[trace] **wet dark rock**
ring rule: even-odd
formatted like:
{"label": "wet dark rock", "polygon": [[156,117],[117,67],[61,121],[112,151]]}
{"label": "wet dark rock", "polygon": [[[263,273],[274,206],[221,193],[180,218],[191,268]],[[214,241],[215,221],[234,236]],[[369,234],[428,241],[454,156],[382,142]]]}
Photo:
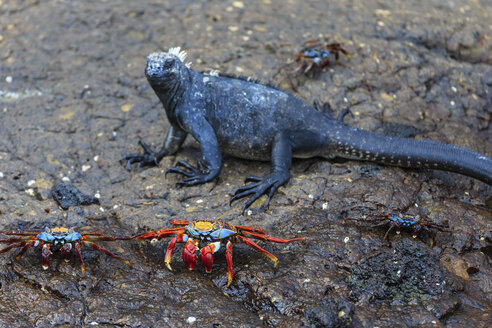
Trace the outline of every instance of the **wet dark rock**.
{"label": "wet dark rock", "polygon": [[405,239],[395,243],[393,248],[382,249],[366,256],[360,263],[352,268],[352,274],[346,279],[352,292],[350,298],[355,302],[372,300],[381,301],[388,301],[395,304],[408,303],[414,301],[425,301],[440,295],[449,288],[444,272],[445,268],[440,264],[438,256],[428,250],[423,244]]}
{"label": "wet dark rock", "polygon": [[321,300],[321,304],[315,307],[306,309],[305,313],[305,317],[309,327],[316,328],[326,328],[330,327],[334,328],[349,327],[353,322],[353,317],[354,305],[347,300],[334,297],[326,297]]}
{"label": "wet dark rock", "polygon": [[99,199],[93,196],[89,196],[82,193],[75,185],[71,184],[65,184],[61,183],[54,186],[51,191],[51,194],[54,200],[59,204],[62,209],[67,210],[69,207],[74,206],[83,205],[100,204]]}

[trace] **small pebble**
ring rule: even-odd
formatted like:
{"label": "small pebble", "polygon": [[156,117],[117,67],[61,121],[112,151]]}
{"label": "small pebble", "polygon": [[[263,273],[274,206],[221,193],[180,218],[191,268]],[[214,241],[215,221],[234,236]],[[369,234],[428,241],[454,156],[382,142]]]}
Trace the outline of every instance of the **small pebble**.
{"label": "small pebble", "polygon": [[98,193],[97,192],[94,196],[95,198],[100,199],[100,194]]}
{"label": "small pebble", "polygon": [[90,165],[82,165],[82,171],[84,172],[88,171],[91,167]]}
{"label": "small pebble", "polygon": [[35,184],[37,182],[34,180],[29,180],[27,183],[28,186],[31,186]]}
{"label": "small pebble", "polygon": [[349,239],[349,237],[345,237],[344,239],[344,243],[348,243]]}
{"label": "small pebble", "polygon": [[99,208],[101,212],[104,212],[105,211],[103,207],[101,207]]}
{"label": "small pebble", "polygon": [[34,190],[31,188],[30,188],[25,191],[29,196],[34,196]]}
{"label": "small pebble", "polygon": [[3,178],[4,176],[3,172],[0,172],[0,178]]}
{"label": "small pebble", "polygon": [[322,204],[322,209],[325,210],[328,208],[329,204],[326,202]]}
{"label": "small pebble", "polygon": [[70,180],[70,178],[66,176],[65,175],[62,179],[63,182],[69,182]]}
{"label": "small pebble", "polygon": [[198,199],[196,202],[196,203],[200,204],[198,203],[203,203],[203,200],[202,199]]}
{"label": "small pebble", "polygon": [[8,83],[12,83],[13,79],[12,76],[7,76],[5,79],[6,82]]}
{"label": "small pebble", "polygon": [[97,156],[94,156],[93,160],[96,162],[98,161],[99,157],[99,155],[95,155]]}
{"label": "small pebble", "polygon": [[188,317],[186,321],[188,322],[186,323],[193,324],[196,320],[196,318],[192,316],[191,316],[189,317]]}

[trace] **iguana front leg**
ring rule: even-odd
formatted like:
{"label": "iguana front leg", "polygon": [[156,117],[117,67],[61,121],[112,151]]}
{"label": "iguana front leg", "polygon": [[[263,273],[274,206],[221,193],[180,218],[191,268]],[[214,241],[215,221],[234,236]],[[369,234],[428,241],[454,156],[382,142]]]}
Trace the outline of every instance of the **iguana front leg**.
{"label": "iguana front leg", "polygon": [[174,154],[180,147],[186,138],[187,132],[178,127],[171,125],[170,129],[169,129],[163,145],[161,149],[157,152],[152,151],[147,144],[140,140],[139,143],[144,150],[144,154],[129,154],[123,157],[120,161],[122,163],[127,161],[126,167],[129,169],[133,163],[139,163],[138,166],[139,170],[143,166],[149,165],[153,165],[157,166],[159,161],[165,156]]}
{"label": "iguana front leg", "polygon": [[176,164],[185,168],[184,170],[176,167],[168,169],[166,173],[177,173],[186,176],[186,178],[176,184],[179,186],[190,186],[204,183],[212,180],[219,174],[222,164],[220,149],[214,129],[204,118],[200,118],[194,117],[193,120],[187,120],[183,119],[182,121],[187,123],[185,127],[201,145],[202,161],[198,161],[198,167],[195,167],[189,164],[185,161],[180,161]]}
{"label": "iguana front leg", "polygon": [[253,194],[243,207],[243,213],[252,203],[269,190],[267,208],[271,198],[277,189],[288,181],[290,177],[290,170],[292,162],[292,146],[287,134],[281,132],[275,136],[272,147],[272,166],[270,174],[262,178],[254,176],[247,177],[245,182],[252,181],[252,183],[239,188],[231,198],[230,203],[236,200]]}

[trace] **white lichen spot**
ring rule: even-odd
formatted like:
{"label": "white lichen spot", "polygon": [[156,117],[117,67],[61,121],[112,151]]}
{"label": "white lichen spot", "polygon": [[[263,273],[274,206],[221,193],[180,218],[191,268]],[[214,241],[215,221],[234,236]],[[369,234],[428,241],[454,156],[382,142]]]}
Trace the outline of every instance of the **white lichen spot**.
{"label": "white lichen spot", "polygon": [[101,207],[98,209],[102,212],[104,212],[105,211],[103,207]]}
{"label": "white lichen spot", "polygon": [[113,206],[113,210],[114,208],[115,210],[120,206],[116,204],[116,205]]}
{"label": "white lichen spot", "polygon": [[3,178],[4,176],[3,172],[0,172],[0,178]]}
{"label": "white lichen spot", "polygon": [[196,318],[192,316],[191,316],[187,318],[186,321],[188,324],[193,324],[196,320]]}
{"label": "white lichen spot", "polygon": [[65,175],[62,179],[63,182],[70,182],[70,178],[66,176]]}
{"label": "white lichen spot", "polygon": [[453,106],[455,106],[455,102],[454,101],[450,101],[450,105]]}
{"label": "white lichen spot", "polygon": [[84,172],[88,171],[91,167],[91,165],[82,165],[82,171]]}
{"label": "white lichen spot", "polygon": [[34,196],[34,190],[31,188],[28,189],[24,191],[30,196]]}
{"label": "white lichen spot", "polygon": [[322,209],[325,210],[328,208],[329,204],[326,202],[322,204]]}
{"label": "white lichen spot", "polygon": [[203,203],[203,199],[199,199],[195,201],[197,202],[195,203],[201,204],[199,203]]}
{"label": "white lichen spot", "polygon": [[98,325],[98,323],[94,321],[90,322],[89,324],[94,326],[97,325]]}
{"label": "white lichen spot", "polygon": [[93,159],[96,163],[99,159],[99,155],[97,155],[93,157]]}
{"label": "white lichen spot", "polygon": [[95,198],[100,199],[100,197],[101,197],[99,193],[96,193],[94,196]]}
{"label": "white lichen spot", "polygon": [[112,134],[114,137],[117,136],[117,132],[115,131],[113,131]]}
{"label": "white lichen spot", "polygon": [[34,185],[36,182],[35,180],[29,180],[27,183],[27,184],[29,187]]}
{"label": "white lichen spot", "polygon": [[310,194],[309,193],[308,198],[313,199],[314,199],[314,195]]}
{"label": "white lichen spot", "polygon": [[13,79],[13,77],[11,76],[7,76],[5,79],[6,82],[8,83],[12,83]]}
{"label": "white lichen spot", "polygon": [[344,238],[344,243],[348,243],[350,238],[348,236]]}
{"label": "white lichen spot", "polygon": [[457,88],[453,86],[452,85],[451,89],[453,92],[457,92]]}

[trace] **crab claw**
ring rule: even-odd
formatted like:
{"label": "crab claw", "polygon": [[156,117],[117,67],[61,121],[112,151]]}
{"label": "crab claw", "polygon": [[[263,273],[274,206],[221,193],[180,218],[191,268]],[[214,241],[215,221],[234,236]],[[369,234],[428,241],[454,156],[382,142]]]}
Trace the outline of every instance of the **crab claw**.
{"label": "crab claw", "polygon": [[213,259],[213,253],[215,253],[220,247],[220,242],[214,242],[216,243],[211,243],[202,248],[201,251],[202,263],[204,268],[207,273],[209,273],[212,271]]}
{"label": "crab claw", "polygon": [[48,244],[44,244],[42,250],[41,260],[41,264],[43,269],[46,270],[49,268],[49,258],[52,253],[50,250],[50,245]]}
{"label": "crab claw", "polygon": [[201,250],[202,263],[205,271],[209,274],[212,270],[213,260],[213,252],[212,247],[209,246],[211,245],[204,246]]}
{"label": "crab claw", "polygon": [[183,260],[185,264],[189,270],[193,270],[195,268],[197,261],[197,254],[195,253],[198,249],[194,241],[188,239],[182,253]]}

